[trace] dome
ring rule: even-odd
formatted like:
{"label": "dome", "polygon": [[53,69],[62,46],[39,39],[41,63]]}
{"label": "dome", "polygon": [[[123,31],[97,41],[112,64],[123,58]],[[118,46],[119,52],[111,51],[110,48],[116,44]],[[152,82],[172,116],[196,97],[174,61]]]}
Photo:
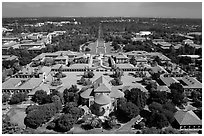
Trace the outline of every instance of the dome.
{"label": "dome", "polygon": [[105,105],[111,103],[111,98],[108,96],[104,94],[101,94],[95,97],[95,103],[99,104],[100,105]]}

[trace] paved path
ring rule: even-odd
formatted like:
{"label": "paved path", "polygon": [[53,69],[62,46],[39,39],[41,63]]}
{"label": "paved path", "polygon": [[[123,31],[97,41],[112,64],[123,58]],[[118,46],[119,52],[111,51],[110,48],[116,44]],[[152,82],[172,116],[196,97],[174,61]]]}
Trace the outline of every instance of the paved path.
{"label": "paved path", "polygon": [[116,133],[119,132],[117,133],[124,132],[131,132],[132,131],[131,126],[140,118],[139,114],[138,116],[132,119],[128,122],[115,131]]}

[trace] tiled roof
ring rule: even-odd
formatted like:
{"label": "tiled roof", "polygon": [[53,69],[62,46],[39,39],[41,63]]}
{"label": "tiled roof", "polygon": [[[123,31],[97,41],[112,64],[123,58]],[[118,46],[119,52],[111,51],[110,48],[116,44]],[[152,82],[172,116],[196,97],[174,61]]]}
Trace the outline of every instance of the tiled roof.
{"label": "tiled roof", "polygon": [[42,81],[42,79],[40,78],[33,78],[29,79],[21,78],[10,78],[9,80],[5,81],[2,85],[2,89],[33,89],[39,85]]}
{"label": "tiled roof", "polygon": [[100,92],[110,92],[111,91],[109,87],[103,83],[99,83],[101,84],[95,89],[94,90],[95,93]]}
{"label": "tiled roof", "polygon": [[100,94],[97,96],[96,96],[94,101],[96,101],[94,102],[100,105],[105,105],[111,103],[111,98],[108,96],[102,93]]}
{"label": "tiled roof", "polygon": [[120,98],[124,97],[124,93],[117,89],[118,90],[112,90],[110,94],[110,97],[113,98]]}
{"label": "tiled roof", "polygon": [[4,44],[2,44],[2,48],[12,47],[13,46],[17,44],[17,42],[13,41],[9,42],[8,42]]}
{"label": "tiled roof", "polygon": [[91,97],[91,92],[92,94],[93,89],[90,88],[86,90],[79,95],[82,97],[82,98],[87,99]]}
{"label": "tiled roof", "polygon": [[162,67],[156,66],[152,67],[151,68],[152,72],[157,73],[163,70],[160,68]]}
{"label": "tiled roof", "polygon": [[173,44],[166,42],[158,42],[159,45],[160,43],[160,45],[165,47],[169,47]]}
{"label": "tiled roof", "polygon": [[42,53],[42,55],[44,55],[46,57],[54,56],[58,56],[59,54],[55,52],[56,53]]}
{"label": "tiled roof", "polygon": [[79,68],[83,69],[89,67],[89,65],[87,64],[74,64],[69,67],[70,68],[74,68],[78,69]]}
{"label": "tiled roof", "polygon": [[126,52],[126,55],[144,55],[148,52],[144,51],[129,51],[131,52]]}
{"label": "tiled roof", "polygon": [[103,76],[100,77],[94,81],[94,92],[111,92],[111,86],[108,80]]}
{"label": "tiled roof", "polygon": [[137,62],[146,62],[148,60],[146,58],[142,57],[137,57],[135,58]]}
{"label": "tiled roof", "polygon": [[176,49],[178,49],[183,46],[180,44],[178,44],[173,47]]}
{"label": "tiled roof", "polygon": [[124,91],[134,89],[132,88],[137,88],[144,92],[148,92],[148,90],[143,87],[144,86],[137,84],[139,85],[127,86],[123,86],[121,90],[124,92]]}
{"label": "tiled roof", "polygon": [[184,88],[202,88],[202,83],[201,83],[196,79],[194,77],[184,76],[186,77],[182,77],[182,81],[183,81],[189,86],[184,86]]}
{"label": "tiled roof", "polygon": [[190,111],[185,111],[179,110],[181,111],[177,111],[174,116],[177,121],[179,124],[180,125],[202,125],[202,122],[199,118],[192,110]]}
{"label": "tiled roof", "polygon": [[169,86],[173,83],[179,83],[175,78],[171,77],[166,77],[160,76],[160,78],[164,83],[166,86]]}
{"label": "tiled roof", "polygon": [[160,55],[158,55],[160,59],[166,61],[170,61],[170,59],[164,55],[162,54]]}
{"label": "tiled roof", "polygon": [[48,86],[41,85],[41,86],[36,87],[35,89],[31,91],[28,95],[34,95],[36,91],[41,90],[45,91],[45,93],[46,91],[48,95],[50,92],[50,88],[49,90]]}
{"label": "tiled roof", "polygon": [[193,59],[201,58],[200,57],[199,55],[178,55],[178,57],[189,57]]}
{"label": "tiled roof", "polygon": [[134,66],[133,65],[128,63],[129,64],[116,64],[116,67],[123,68],[134,68]]}
{"label": "tiled roof", "polygon": [[57,65],[53,65],[52,68],[53,69],[57,69],[61,68],[62,64],[55,64]]}
{"label": "tiled roof", "polygon": [[64,59],[68,59],[68,56],[59,56],[53,59],[56,60],[61,59],[59,60]]}
{"label": "tiled roof", "polygon": [[67,51],[60,51],[54,52],[60,55],[61,53],[64,57],[65,54],[66,56],[73,55],[78,55],[80,53],[76,52],[74,52],[69,50]]}
{"label": "tiled roof", "polygon": [[121,53],[118,53],[114,55],[116,58],[128,58],[125,54]]}
{"label": "tiled roof", "polygon": [[18,59],[18,57],[14,55],[2,55],[2,60],[7,60],[8,61],[16,59]]}
{"label": "tiled roof", "polygon": [[166,86],[157,86],[157,90],[160,91],[164,91],[170,93],[172,91]]}

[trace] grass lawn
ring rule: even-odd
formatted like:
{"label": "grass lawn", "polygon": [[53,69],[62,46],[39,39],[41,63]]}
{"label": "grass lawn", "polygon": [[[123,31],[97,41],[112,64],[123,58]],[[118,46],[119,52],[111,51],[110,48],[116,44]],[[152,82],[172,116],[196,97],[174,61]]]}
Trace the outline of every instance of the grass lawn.
{"label": "grass lawn", "polygon": [[9,116],[12,123],[17,123],[20,128],[25,128],[26,126],[24,124],[24,118],[26,117],[25,110],[26,109],[18,108],[13,108],[8,112],[8,116]]}

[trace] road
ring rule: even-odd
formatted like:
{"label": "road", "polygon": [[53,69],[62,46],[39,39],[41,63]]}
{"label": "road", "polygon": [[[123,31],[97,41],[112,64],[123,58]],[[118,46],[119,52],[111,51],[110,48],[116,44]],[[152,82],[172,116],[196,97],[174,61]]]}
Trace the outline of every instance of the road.
{"label": "road", "polygon": [[96,48],[96,54],[106,54],[106,48],[104,40],[99,40],[98,38]]}

